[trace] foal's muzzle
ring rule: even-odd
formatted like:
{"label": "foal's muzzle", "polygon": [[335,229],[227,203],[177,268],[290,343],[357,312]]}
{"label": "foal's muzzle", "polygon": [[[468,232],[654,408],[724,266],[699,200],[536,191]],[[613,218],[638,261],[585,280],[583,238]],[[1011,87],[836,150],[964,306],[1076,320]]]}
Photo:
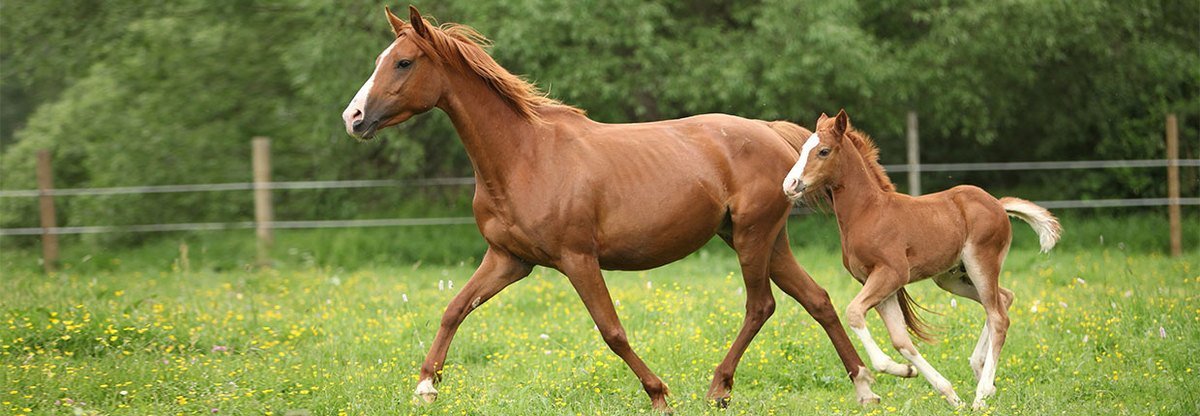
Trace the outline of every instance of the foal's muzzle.
{"label": "foal's muzzle", "polygon": [[800,198],[808,186],[802,181],[796,178],[789,178],[784,179],[783,188],[784,194],[790,199],[795,200]]}

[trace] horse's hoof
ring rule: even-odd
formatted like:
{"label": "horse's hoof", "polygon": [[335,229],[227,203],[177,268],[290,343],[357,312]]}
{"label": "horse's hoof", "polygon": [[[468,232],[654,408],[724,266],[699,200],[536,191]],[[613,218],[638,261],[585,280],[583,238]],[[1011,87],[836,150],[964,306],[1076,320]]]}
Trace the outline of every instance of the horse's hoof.
{"label": "horse's hoof", "polygon": [[972,410],[977,411],[986,410],[987,406],[986,402],[983,400],[975,400],[972,405]]}
{"label": "horse's hoof", "polygon": [[860,405],[873,405],[881,403],[881,398],[877,395],[872,394],[871,396],[858,398]]}
{"label": "horse's hoof", "polygon": [[917,370],[914,366],[910,365],[908,365],[908,371],[904,378],[910,378],[914,377],[918,375],[918,371]]}
{"label": "horse's hoof", "polygon": [[674,410],[668,405],[664,402],[663,404],[659,405],[653,405],[654,409],[661,414],[666,415],[670,415],[674,414]]}
{"label": "horse's hoof", "polygon": [[437,398],[438,394],[437,390],[433,386],[432,380],[428,379],[420,381],[414,393],[420,400],[422,404],[426,404],[434,402]]}
{"label": "horse's hoof", "polygon": [[955,395],[950,396],[945,397],[949,405],[954,408],[957,409],[964,407],[965,403],[960,398]]}
{"label": "horse's hoof", "polygon": [[710,398],[710,402],[713,406],[717,408],[724,409],[728,408],[731,399],[730,395],[718,398]]}

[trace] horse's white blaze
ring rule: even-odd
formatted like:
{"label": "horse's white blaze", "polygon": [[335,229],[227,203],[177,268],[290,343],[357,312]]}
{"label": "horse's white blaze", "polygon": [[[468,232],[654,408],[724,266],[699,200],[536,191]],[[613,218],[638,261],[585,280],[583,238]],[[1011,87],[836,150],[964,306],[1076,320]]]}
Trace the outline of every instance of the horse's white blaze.
{"label": "horse's white blaze", "polygon": [[354,115],[355,111],[363,111],[366,107],[366,102],[375,79],[383,62],[383,58],[387,56],[396,45],[395,41],[378,56],[378,64],[367,81],[363,84],[344,111],[343,115],[347,130],[352,132],[352,121],[351,119]]}
{"label": "horse's white blaze", "polygon": [[809,154],[819,143],[819,138],[817,133],[813,133],[805,142],[802,146],[799,159],[785,178],[784,183],[784,190],[786,194],[791,195],[794,193],[795,185],[799,184],[803,176],[804,170],[806,166]]}

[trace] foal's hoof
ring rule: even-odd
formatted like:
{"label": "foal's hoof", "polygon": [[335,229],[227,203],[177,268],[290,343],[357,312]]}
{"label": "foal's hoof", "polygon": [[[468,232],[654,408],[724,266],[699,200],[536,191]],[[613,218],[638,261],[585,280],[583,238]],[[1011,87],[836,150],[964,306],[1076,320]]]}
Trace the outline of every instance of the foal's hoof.
{"label": "foal's hoof", "polygon": [[869,393],[871,394],[867,396],[859,397],[859,401],[860,405],[873,405],[881,403],[881,397],[873,393]]}
{"label": "foal's hoof", "polygon": [[432,381],[428,379],[420,381],[414,393],[420,400],[422,404],[428,404],[433,402],[437,399],[438,393],[434,387]]}
{"label": "foal's hoof", "polygon": [[975,400],[972,405],[972,410],[977,411],[985,410],[988,407],[985,401],[980,399],[981,400]]}

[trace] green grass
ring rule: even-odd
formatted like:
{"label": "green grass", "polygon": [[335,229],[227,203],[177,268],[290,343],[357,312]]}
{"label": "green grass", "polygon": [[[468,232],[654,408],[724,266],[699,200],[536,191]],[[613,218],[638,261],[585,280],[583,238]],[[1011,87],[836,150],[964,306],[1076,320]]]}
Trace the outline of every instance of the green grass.
{"label": "green grass", "polygon": [[[223,243],[211,236],[191,242],[186,270],[173,240],[126,251],[71,252],[92,257],[50,277],[40,274],[27,253],[6,251],[0,289],[0,413],[21,414],[410,414],[651,414],[649,403],[632,373],[603,343],[569,284],[556,271],[540,268],[471,315],[455,337],[437,404],[416,407],[410,393],[444,306],[472,272],[479,251],[454,248],[465,229],[430,239],[428,251],[462,250],[462,262],[388,261],[387,252],[405,245],[336,233],[280,233],[275,269],[259,270],[243,266],[253,258],[253,242]],[[997,379],[998,392],[987,414],[1196,414],[1200,409],[1200,259],[1195,249],[1175,260],[1159,255],[1165,234],[1146,231],[1160,224],[1148,218],[1064,220],[1068,234],[1061,248],[1048,255],[1035,254],[1036,238],[1021,224],[1001,283],[1016,292],[1012,324]],[[746,353],[738,372],[730,410],[711,409],[703,400],[710,378],[741,323],[744,298],[734,259],[727,249],[709,247],[683,261],[648,272],[609,272],[608,281],[634,348],[673,390],[670,402],[680,414],[955,414],[922,380],[879,376],[874,390],[884,398],[882,405],[860,408],[826,337],[799,305],[777,292],[778,309]],[[973,376],[967,361],[983,319],[981,307],[960,298],[953,308],[950,295],[923,281],[910,289],[916,300],[939,314],[923,314],[940,329],[938,342],[918,347],[966,401],[973,397]],[[818,217],[796,223],[797,257],[829,292],[840,311],[859,289],[842,269],[829,218]],[[877,342],[889,345],[875,314],[868,317]]]}

